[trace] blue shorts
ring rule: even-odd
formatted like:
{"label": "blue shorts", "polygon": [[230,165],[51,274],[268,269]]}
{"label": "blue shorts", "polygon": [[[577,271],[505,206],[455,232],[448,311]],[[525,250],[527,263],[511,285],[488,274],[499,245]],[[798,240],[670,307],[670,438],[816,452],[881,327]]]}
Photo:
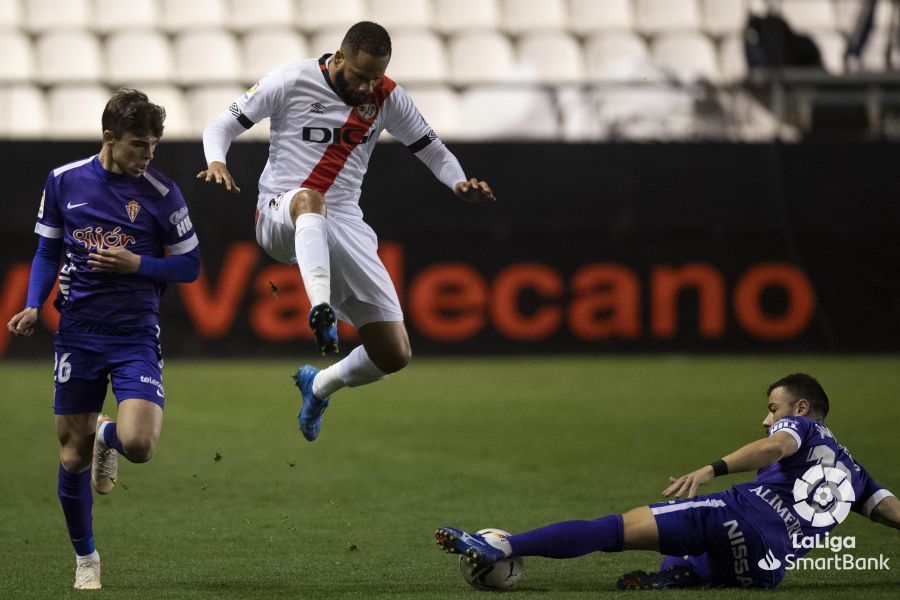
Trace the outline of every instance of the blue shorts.
{"label": "blue shorts", "polygon": [[162,383],[162,372],[163,362],[157,333],[146,329],[137,334],[125,335],[110,335],[99,333],[84,333],[89,329],[81,327],[58,331],[55,340],[54,373],[54,413],[58,415],[101,412],[110,379],[117,403],[127,399],[143,399],[164,407],[164,389]]}
{"label": "blue shorts", "polygon": [[785,556],[788,551],[783,547],[788,537],[772,536],[767,540],[753,524],[756,511],[736,492],[729,491],[710,495],[650,505],[659,530],[660,552],[667,555],[699,557],[706,554],[709,570],[709,577],[713,586],[773,588],[783,580],[786,565],[777,560],[774,556]]}

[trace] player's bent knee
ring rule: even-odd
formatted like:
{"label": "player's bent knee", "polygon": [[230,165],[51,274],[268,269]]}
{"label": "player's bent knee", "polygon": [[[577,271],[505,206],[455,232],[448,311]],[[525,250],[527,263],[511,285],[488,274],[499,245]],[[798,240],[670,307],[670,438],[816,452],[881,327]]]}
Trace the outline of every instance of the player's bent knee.
{"label": "player's bent knee", "polygon": [[295,221],[301,214],[310,213],[320,214],[324,216],[326,211],[324,196],[315,190],[303,189],[295,194],[291,199],[290,204],[290,211],[291,219]]}
{"label": "player's bent knee", "polygon": [[70,473],[79,473],[90,467],[92,460],[92,444],[86,443],[78,446],[68,445],[61,447],[60,454],[60,462],[64,469]]}
{"label": "player's bent knee", "polygon": [[385,356],[381,357],[377,361],[373,356],[373,361],[380,370],[387,374],[394,373],[406,367],[411,361],[412,356],[410,347],[406,346],[405,348],[398,349]]}
{"label": "player's bent knee", "polygon": [[139,463],[148,462],[152,457],[155,446],[155,441],[148,438],[120,439],[125,455],[130,462]]}

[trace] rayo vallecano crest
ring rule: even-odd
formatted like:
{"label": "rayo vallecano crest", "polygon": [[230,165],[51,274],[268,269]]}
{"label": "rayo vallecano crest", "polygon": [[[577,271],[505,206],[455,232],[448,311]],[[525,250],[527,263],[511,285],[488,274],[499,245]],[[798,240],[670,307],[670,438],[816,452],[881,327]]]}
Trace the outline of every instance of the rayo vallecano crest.
{"label": "rayo vallecano crest", "polygon": [[132,223],[134,222],[141,207],[139,203],[135,199],[132,199],[126,204],[126,208],[129,218]]}
{"label": "rayo vallecano crest", "polygon": [[356,107],[356,111],[359,117],[366,121],[372,121],[376,117],[378,110],[376,104],[363,104]]}

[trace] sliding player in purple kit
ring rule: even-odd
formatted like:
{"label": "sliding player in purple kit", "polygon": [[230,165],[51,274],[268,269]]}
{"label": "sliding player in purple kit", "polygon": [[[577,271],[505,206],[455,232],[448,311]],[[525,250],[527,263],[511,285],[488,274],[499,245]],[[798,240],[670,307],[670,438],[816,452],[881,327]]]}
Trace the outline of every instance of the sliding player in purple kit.
{"label": "sliding player in purple kit", "polygon": [[[99,154],[54,169],[47,178],[34,232],[41,236],[31,270],[26,308],[11,318],[7,328],[16,335],[31,335],[40,309],[50,293],[58,272],[60,291],[54,303],[61,315],[55,340],[54,409],[58,437],[61,444],[58,491],[69,534],[76,553],[75,589],[100,589],[100,560],[93,541],[91,481],[98,493],[108,494],[116,483],[118,454],[135,463],[149,461],[160,434],[163,418],[164,393],[158,323],[160,298],[168,281],[191,282],[199,276],[199,247],[182,193],[170,179],[148,167],[163,131],[165,111],[137,90],[121,89],[112,96],[102,114],[103,144]],[[118,421],[100,415],[110,378],[118,406]]]}
{"label": "sliding player in purple kit", "polygon": [[[617,584],[620,589],[672,588],[704,585],[771,588],[780,584],[788,564],[809,551],[807,540],[821,539],[853,510],[881,524],[900,529],[900,502],[891,492],[881,487],[835,438],[823,422],[829,410],[828,398],[819,383],[807,374],[792,374],[777,381],[768,388],[767,416],[763,422],[767,435],[696,471],[671,480],[663,495],[684,499],[638,507],[623,514],[614,514],[590,521],[567,521],[496,540],[445,526],[436,531],[436,540],[447,552],[466,554],[470,563],[485,567],[508,556],[571,558],[598,551],[651,550],[667,555],[658,573],[637,571],[624,575]],[[733,486],[729,491],[694,497],[697,488],[718,475],[758,470],[756,480]]]}

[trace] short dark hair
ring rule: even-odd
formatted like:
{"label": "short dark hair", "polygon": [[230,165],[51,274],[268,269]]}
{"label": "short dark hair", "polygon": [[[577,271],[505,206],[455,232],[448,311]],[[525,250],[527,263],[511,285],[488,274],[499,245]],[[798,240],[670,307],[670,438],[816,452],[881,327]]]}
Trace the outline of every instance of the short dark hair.
{"label": "short dark hair", "polygon": [[127,88],[120,88],[115,92],[106,105],[103,112],[101,121],[103,130],[110,130],[116,139],[120,139],[126,131],[139,136],[150,135],[158,138],[162,136],[166,114],[164,108],[150,102],[146,94],[140,90]]}
{"label": "short dark hair", "polygon": [[349,50],[350,58],[355,58],[359,51],[363,51],[375,57],[390,56],[392,51],[390,37],[385,28],[376,23],[368,21],[362,21],[355,24],[348,30],[340,46]]}
{"label": "short dark hair", "polygon": [[826,417],[829,411],[829,400],[821,384],[813,376],[803,373],[796,373],[784,377],[771,384],[766,392],[769,396],[773,390],[777,388],[782,387],[792,396],[795,402],[801,399],[809,400],[812,412],[821,415],[822,418]]}

